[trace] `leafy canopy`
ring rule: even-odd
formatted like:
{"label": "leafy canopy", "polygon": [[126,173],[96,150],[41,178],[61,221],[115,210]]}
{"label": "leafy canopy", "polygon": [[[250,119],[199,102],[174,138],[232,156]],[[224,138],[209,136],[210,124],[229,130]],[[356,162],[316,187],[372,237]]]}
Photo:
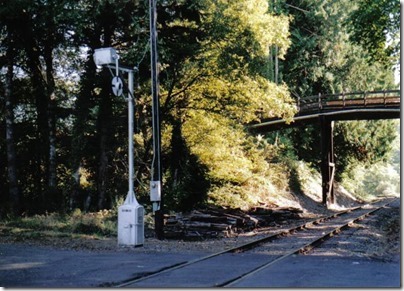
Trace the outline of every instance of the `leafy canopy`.
{"label": "leafy canopy", "polygon": [[[285,84],[277,85],[267,79],[269,47],[275,44],[279,46],[280,55],[283,56],[290,44],[288,29],[289,17],[272,15],[269,11],[268,2],[264,0],[253,0],[231,1],[222,0],[218,1],[204,1],[205,5],[201,12],[203,16],[200,26],[206,37],[201,40],[200,48],[184,60],[180,65],[176,64],[176,76],[182,76],[181,81],[174,84],[174,89],[162,88],[163,104],[171,103],[177,110],[171,111],[172,117],[182,121],[182,134],[190,153],[198,158],[198,162],[207,167],[207,176],[212,183],[208,196],[216,201],[229,204],[243,201],[243,207],[247,207],[251,201],[246,203],[256,193],[261,193],[263,197],[275,191],[269,186],[270,174],[267,158],[257,147],[245,131],[244,124],[262,118],[278,116],[290,121],[296,111],[294,103]],[[162,64],[167,72],[171,69],[169,64]]]}

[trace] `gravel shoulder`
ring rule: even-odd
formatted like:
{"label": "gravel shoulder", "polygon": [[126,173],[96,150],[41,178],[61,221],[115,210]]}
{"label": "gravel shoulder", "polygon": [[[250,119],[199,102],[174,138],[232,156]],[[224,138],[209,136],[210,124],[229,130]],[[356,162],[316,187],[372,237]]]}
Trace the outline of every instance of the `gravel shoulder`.
{"label": "gravel shoulder", "polygon": [[336,237],[325,242],[315,253],[319,255],[326,254],[330,254],[342,257],[347,257],[351,256],[359,258],[365,258],[378,261],[399,263],[401,258],[401,212],[400,199],[396,201],[372,215],[350,226],[350,228],[337,235]]}
{"label": "gravel shoulder", "polygon": [[[83,250],[100,252],[105,251],[152,253],[161,252],[184,253],[200,252],[213,253],[251,241],[269,233],[275,233],[292,226],[301,224],[306,220],[310,220],[314,218],[325,214],[323,209],[321,213],[306,212],[302,219],[285,221],[275,227],[269,228],[265,233],[259,234],[254,231],[245,232],[232,237],[216,238],[207,239],[196,241],[188,241],[176,239],[169,239],[159,240],[153,237],[153,234],[146,235],[144,245],[140,247],[118,247],[116,238],[96,238],[92,237],[72,238],[62,238],[43,237],[21,240],[11,236],[0,236],[0,243],[13,244],[21,244],[29,246],[41,246],[55,249],[68,250]],[[379,211],[365,220],[354,225],[349,229],[323,244],[322,249],[326,249],[335,253],[341,256],[354,254],[374,259],[385,260],[400,260],[401,209],[399,199],[393,204]]]}

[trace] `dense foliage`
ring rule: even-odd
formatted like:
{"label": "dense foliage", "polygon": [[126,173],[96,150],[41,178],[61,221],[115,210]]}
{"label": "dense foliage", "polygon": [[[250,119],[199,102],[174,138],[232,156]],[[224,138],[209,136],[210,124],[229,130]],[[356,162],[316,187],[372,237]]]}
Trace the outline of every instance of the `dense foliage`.
{"label": "dense foliage", "polygon": [[[357,92],[392,89],[397,87],[394,79],[393,70],[397,65],[396,53],[400,42],[397,27],[399,20],[399,3],[395,1],[365,1],[297,0],[284,2],[284,11],[294,19],[290,22],[292,44],[285,57],[285,61],[281,64],[283,80],[287,83],[293,97],[297,98],[316,95],[320,93],[324,94],[348,92]],[[390,150],[389,146],[396,136],[395,122],[386,120],[366,121],[337,122],[335,128],[335,148],[337,175],[340,179],[351,164],[365,163],[369,164],[382,159]],[[285,131],[280,134],[288,147],[286,154],[310,163],[319,170],[318,148],[320,150],[319,124],[302,128],[296,128]],[[381,57],[375,57],[376,51],[387,43],[386,49],[377,53]],[[383,37],[372,35],[369,30],[382,34]],[[378,10],[378,17],[370,16]],[[274,141],[273,134],[268,137]],[[366,31],[362,28],[367,25]]]}
{"label": "dense foliage", "polygon": [[[372,18],[373,24],[385,35],[395,40],[397,12],[395,1],[374,2],[371,9],[360,9],[369,2],[296,0],[290,1],[244,0],[164,0],[157,3],[163,175],[163,192],[168,210],[185,210],[199,204],[212,203],[234,207],[245,207],[276,200],[280,194],[288,191],[289,167],[284,158],[299,159],[315,163],[316,129],[308,127],[304,132],[293,130],[266,137],[250,135],[243,125],[267,117],[281,117],[290,121],[295,112],[295,97],[320,93],[391,88],[394,84],[392,70],[397,54],[397,41],[385,50],[380,49],[383,39],[377,38],[377,46],[371,48],[366,45],[376,39],[357,33],[375,11],[387,11],[389,18]],[[135,180],[136,195],[141,204],[149,207],[149,184],[152,159],[152,135],[149,49],[149,1],[127,0],[62,0],[0,1],[0,81],[0,163],[6,166],[0,167],[0,218],[6,214],[34,214],[49,211],[95,210],[110,209],[126,196],[128,175],[127,152],[127,106],[124,98],[111,94],[109,69],[96,69],[92,57],[95,48],[112,46],[119,51],[121,64],[135,66]],[[353,159],[369,162],[382,160],[395,133],[388,122],[375,122],[370,125],[340,124],[337,131],[343,148],[339,153],[342,168],[348,168]],[[358,148],[364,148],[365,152],[358,157]]]}

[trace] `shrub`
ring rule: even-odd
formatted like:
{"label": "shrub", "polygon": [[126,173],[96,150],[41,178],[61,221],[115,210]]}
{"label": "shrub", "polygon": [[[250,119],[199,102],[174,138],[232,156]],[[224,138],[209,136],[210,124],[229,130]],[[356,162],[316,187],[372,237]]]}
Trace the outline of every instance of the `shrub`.
{"label": "shrub", "polygon": [[400,176],[392,165],[384,162],[380,162],[367,167],[361,164],[357,165],[351,165],[348,169],[342,176],[342,185],[349,191],[356,196],[364,200],[371,199],[376,196],[387,195],[399,195],[400,191]]}

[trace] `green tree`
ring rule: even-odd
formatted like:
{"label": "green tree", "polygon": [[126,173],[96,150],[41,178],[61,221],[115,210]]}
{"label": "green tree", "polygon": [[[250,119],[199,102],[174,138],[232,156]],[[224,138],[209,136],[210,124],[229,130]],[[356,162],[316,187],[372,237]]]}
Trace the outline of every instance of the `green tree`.
{"label": "green tree", "polygon": [[[279,48],[279,57],[283,57],[290,43],[288,37],[288,17],[270,15],[267,1],[205,1],[203,6],[198,9],[202,16],[201,21],[174,22],[189,27],[198,28],[202,33],[198,50],[194,50],[192,55],[184,58],[174,66],[169,63],[162,63],[162,76],[176,76],[163,80],[162,97],[164,108],[172,108],[166,118],[168,122],[166,130],[171,132],[173,143],[169,145],[173,154],[180,152],[187,153],[188,157],[170,169],[169,177],[177,180],[168,185],[184,185],[179,174],[186,164],[193,161],[197,162],[194,166],[199,169],[200,181],[209,180],[208,200],[247,207],[260,195],[253,195],[252,185],[258,186],[256,192],[263,193],[269,188],[268,184],[260,180],[260,176],[269,176],[268,167],[264,157],[252,144],[241,125],[262,118],[279,116],[289,120],[294,113],[293,103],[288,93],[286,86],[274,84],[268,80],[268,59],[269,47],[276,44]],[[177,193],[178,188],[167,188],[168,193]],[[197,34],[190,34],[191,40]],[[181,134],[183,139],[174,136]],[[171,81],[168,85],[164,81]]]}
{"label": "green tree", "polygon": [[[280,117],[289,121],[295,112],[294,97],[320,93],[388,88],[392,81],[391,75],[382,62],[369,63],[369,52],[350,37],[350,32],[346,25],[357,5],[347,1],[314,0],[269,1],[189,0],[184,1],[168,0],[158,2],[158,32],[162,130],[163,186],[170,209],[188,209],[199,203],[210,202],[246,208],[258,201],[272,198],[287,188],[287,169],[278,162],[279,147],[260,137],[252,137],[244,128],[245,123],[271,117]],[[141,203],[147,203],[152,158],[151,114],[148,6],[146,1],[118,0],[42,1],[1,1],[0,59],[2,88],[0,92],[0,161],[9,167],[0,171],[1,202],[10,203],[12,197],[21,197],[21,209],[29,213],[58,209],[66,202],[71,209],[93,210],[107,208],[127,193],[127,107],[124,98],[113,96],[109,87],[111,76],[108,69],[96,70],[92,57],[95,48],[111,46],[119,50],[121,64],[135,66],[138,70],[135,75],[135,188]],[[337,137],[353,147],[345,151],[350,154],[364,144],[369,145],[361,159],[380,159],[385,151],[375,152],[374,147],[388,144],[390,131],[387,123],[381,131],[354,144],[355,136],[341,134]],[[305,132],[292,131],[276,139],[289,144],[295,139],[302,147],[294,147],[292,156],[315,161],[308,151],[316,148],[316,128],[310,128]],[[19,186],[20,194],[14,194]]]}
{"label": "green tree", "polygon": [[[7,70],[4,83],[5,116],[4,116],[6,127],[5,131],[6,133],[6,137],[7,167],[7,175],[10,206],[11,212],[16,215],[20,213],[21,207],[21,195],[18,183],[19,176],[17,170],[15,134],[14,95],[13,86],[14,68],[16,49],[12,44],[13,30],[9,21],[6,25],[6,54],[5,59]],[[8,204],[4,201],[7,201],[6,197],[2,197],[3,205]],[[0,217],[2,217],[2,212],[9,209],[0,209]],[[1,196],[3,196],[5,192],[3,191]]]}
{"label": "green tree", "polygon": [[[337,162],[338,168],[343,169],[347,168],[349,164],[353,162],[355,163],[359,162],[368,165],[383,161],[383,163],[387,161],[392,150],[393,141],[396,139],[395,121],[390,120],[377,120],[375,121],[360,121],[342,122],[340,125],[338,130],[335,135],[335,146],[337,157]],[[344,152],[344,155],[339,154]]]}
{"label": "green tree", "polygon": [[19,179],[19,186],[23,191],[25,206],[41,211],[60,207],[62,200],[61,192],[58,188],[57,173],[59,165],[57,158],[60,141],[57,136],[58,132],[57,123],[64,118],[59,105],[64,100],[63,91],[58,88],[61,79],[67,79],[59,75],[63,65],[62,57],[65,51],[69,26],[69,1],[15,1],[11,3],[6,1],[1,10],[3,24],[11,28],[10,39],[4,43],[15,50],[14,65],[15,73],[13,81],[15,90],[14,111],[19,113],[17,123],[19,123],[17,128],[23,129],[15,136],[19,146],[16,148],[19,171],[25,174],[26,179]]}
{"label": "green tree", "polygon": [[299,0],[291,2],[292,5],[286,4],[288,11],[293,17],[291,24],[291,34],[292,44],[283,63],[283,70],[284,80],[289,86],[291,91],[295,97],[302,97],[321,94],[329,94],[341,92],[364,91],[390,89],[395,85],[391,68],[386,68],[383,63],[376,61],[369,63],[370,52],[365,48],[349,40],[353,27],[348,26],[351,16],[356,10],[356,5],[351,1],[333,1],[325,0],[319,1]]}
{"label": "green tree", "polygon": [[348,23],[351,33],[350,37],[354,42],[359,44],[369,51],[373,61],[378,61],[389,66],[394,65],[398,65],[400,50],[400,2],[396,0],[385,0],[379,1],[365,0],[361,0],[356,3],[355,9],[349,18]]}
{"label": "green tree", "polygon": [[[375,60],[369,62],[371,54],[366,48],[351,40],[352,31],[357,29],[348,25],[354,14],[359,13],[356,3],[349,1],[328,1],[297,0],[284,3],[285,11],[292,15],[291,28],[291,36],[292,44],[288,51],[282,64],[284,81],[289,85],[290,90],[295,98],[321,94],[390,89],[395,89],[393,71],[382,62]],[[288,130],[286,138],[291,138],[295,146],[291,150],[296,153],[297,157],[318,166],[319,162],[318,150],[320,146],[318,135],[320,130],[318,125],[308,126],[303,130],[299,128]],[[346,135],[361,122],[343,123],[338,122],[335,129],[337,139],[336,144],[344,143],[336,147],[337,160],[340,164],[337,173],[341,174],[354,154],[360,152],[361,143],[348,142],[351,138]],[[370,144],[378,144],[380,138],[389,140],[393,137],[390,122],[383,121],[379,122],[369,122],[364,126],[358,126],[358,130],[353,131],[357,139],[364,139]],[[359,160],[371,159],[375,156],[384,155],[375,146],[369,146],[366,156],[361,156]],[[367,138],[368,133],[379,131],[378,135]]]}
{"label": "green tree", "polygon": [[[135,38],[134,33],[139,5],[131,1],[123,1],[112,3],[108,1],[81,1],[79,6],[75,8],[76,17],[73,23],[75,33],[72,41],[75,48],[86,48],[86,56],[81,65],[84,69],[81,75],[74,116],[71,150],[71,177],[69,199],[69,209],[79,207],[85,210],[111,208],[115,196],[122,196],[128,190],[123,187],[125,175],[125,164],[115,170],[112,166],[113,159],[118,159],[120,164],[124,157],[119,144],[126,144],[127,135],[122,123],[125,116],[125,104],[123,98],[113,96],[110,87],[111,76],[108,69],[103,69],[97,74],[92,55],[96,48],[105,47],[115,47],[118,51],[131,49],[132,42],[128,41]],[[126,55],[121,64],[128,60]]]}

